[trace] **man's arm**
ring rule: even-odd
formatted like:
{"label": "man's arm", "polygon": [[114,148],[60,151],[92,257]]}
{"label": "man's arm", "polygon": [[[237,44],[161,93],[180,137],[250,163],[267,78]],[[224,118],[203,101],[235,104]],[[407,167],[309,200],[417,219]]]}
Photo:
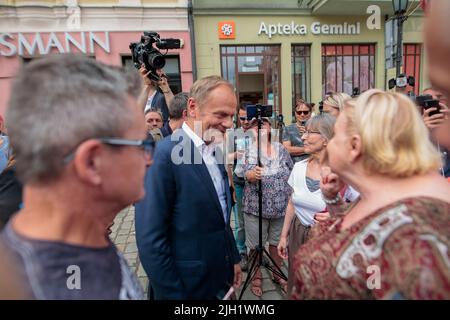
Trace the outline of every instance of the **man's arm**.
{"label": "man's arm", "polygon": [[289,141],[283,141],[283,145],[288,151],[291,156],[299,156],[305,154],[304,147],[292,146],[291,142]]}
{"label": "man's arm", "polygon": [[165,101],[166,101],[166,105],[169,106],[174,97],[174,95],[169,85],[166,77],[162,76],[161,79],[162,80],[158,82],[158,85],[164,95]]}
{"label": "man's arm", "polygon": [[136,205],[136,236],[140,259],[144,268],[150,279],[152,287],[154,288],[156,299],[186,299],[187,297],[182,283],[172,257],[172,250],[170,241],[171,223],[172,216],[176,199],[175,183],[170,155],[170,151],[167,145],[163,145],[155,152],[153,164],[148,170],[145,183],[146,191],[146,195],[144,199]]}
{"label": "man's arm", "polygon": [[150,87],[146,86],[144,86],[138,98],[138,104],[141,109],[141,110],[145,110],[146,105],[149,97],[152,90]]}
{"label": "man's arm", "polygon": [[144,110],[146,106],[148,99],[149,96],[154,93],[155,89],[151,81],[148,77],[149,72],[142,66],[139,71],[143,81],[144,82],[144,86],[138,98],[138,104],[141,109]]}

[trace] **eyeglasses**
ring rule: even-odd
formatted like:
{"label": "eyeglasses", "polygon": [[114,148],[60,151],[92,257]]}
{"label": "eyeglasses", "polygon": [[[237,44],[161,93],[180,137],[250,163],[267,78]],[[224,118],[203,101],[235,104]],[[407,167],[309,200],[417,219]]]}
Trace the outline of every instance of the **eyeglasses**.
{"label": "eyeglasses", "polygon": [[322,134],[318,131],[306,130],[304,133],[304,135],[309,134],[307,135],[312,134],[315,133],[313,134],[317,134],[321,135]]}
{"label": "eyeglasses", "polygon": [[154,141],[149,139],[141,140],[134,140],[118,138],[100,138],[98,140],[105,144],[113,146],[133,146],[141,148],[145,153],[147,155],[151,157],[153,154],[155,143]]}
{"label": "eyeglasses", "polygon": [[307,115],[311,112],[309,111],[296,111],[297,116],[298,115],[303,115],[301,114],[306,115]]}
{"label": "eyeglasses", "polygon": [[240,121],[247,121],[248,120],[247,117],[239,117]]}
{"label": "eyeglasses", "polygon": [[[155,146],[155,142],[149,139],[141,140],[137,140],[118,138],[111,138],[107,137],[105,138],[98,138],[97,140],[107,145],[119,147],[128,146],[132,146],[136,147],[141,148],[148,157],[152,157],[154,150]],[[72,160],[74,156],[75,152],[74,150],[72,153],[65,157],[63,161],[66,164]]]}

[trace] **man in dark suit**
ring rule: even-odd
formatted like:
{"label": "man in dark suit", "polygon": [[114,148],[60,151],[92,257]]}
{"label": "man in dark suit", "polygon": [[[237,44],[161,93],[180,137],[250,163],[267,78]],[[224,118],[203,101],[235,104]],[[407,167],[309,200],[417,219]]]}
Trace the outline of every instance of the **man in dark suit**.
{"label": "man in dark suit", "polygon": [[227,174],[216,147],[232,124],[232,119],[237,105],[234,89],[231,84],[216,75],[197,80],[191,89],[187,110],[187,119],[183,126],[170,136],[160,141],[156,150],[152,167],[148,170],[146,178],[146,198],[136,205],[136,236],[141,262],[150,279],[151,287],[155,299],[222,299],[232,285],[236,288],[240,286],[242,274],[239,264],[240,259],[230,226],[230,216],[232,201]]}

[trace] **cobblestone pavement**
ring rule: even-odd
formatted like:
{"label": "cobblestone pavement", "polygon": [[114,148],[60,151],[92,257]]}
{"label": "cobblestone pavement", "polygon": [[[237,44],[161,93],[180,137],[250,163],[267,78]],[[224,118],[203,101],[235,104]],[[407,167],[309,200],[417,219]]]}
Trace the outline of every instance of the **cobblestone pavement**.
{"label": "cobblestone pavement", "polygon": [[[139,260],[135,236],[134,213],[134,207],[130,206],[119,213],[115,219],[114,224],[111,228],[112,232],[110,236],[111,240],[115,243],[117,247],[123,254],[131,268],[135,271],[141,284],[146,292],[147,291],[148,285],[148,278]],[[250,290],[250,285],[244,293],[242,299],[245,300],[277,300],[284,299],[284,294],[278,285],[274,284],[271,280],[269,273],[265,268],[262,269],[263,283],[263,293],[262,297],[256,297]],[[248,274],[244,272],[243,281],[244,282]],[[287,274],[286,268],[284,266],[283,269],[284,273]],[[230,224],[234,225],[233,218]]]}

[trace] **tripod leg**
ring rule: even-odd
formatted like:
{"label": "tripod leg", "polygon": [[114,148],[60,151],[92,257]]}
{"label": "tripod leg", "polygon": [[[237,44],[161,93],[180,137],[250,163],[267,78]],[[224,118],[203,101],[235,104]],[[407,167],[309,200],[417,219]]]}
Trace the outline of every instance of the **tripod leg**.
{"label": "tripod leg", "polygon": [[250,267],[248,271],[246,279],[244,283],[238,299],[241,300],[243,294],[255,276],[259,268],[258,257],[259,256],[256,249],[255,251],[254,249],[250,251],[249,258],[249,262]]}
{"label": "tripod leg", "polygon": [[271,271],[272,271],[273,274],[287,281],[287,276],[285,275],[281,269],[281,267],[275,262],[273,258],[265,248],[264,249],[263,253],[267,256],[272,263],[272,265],[267,265],[266,268]]}

